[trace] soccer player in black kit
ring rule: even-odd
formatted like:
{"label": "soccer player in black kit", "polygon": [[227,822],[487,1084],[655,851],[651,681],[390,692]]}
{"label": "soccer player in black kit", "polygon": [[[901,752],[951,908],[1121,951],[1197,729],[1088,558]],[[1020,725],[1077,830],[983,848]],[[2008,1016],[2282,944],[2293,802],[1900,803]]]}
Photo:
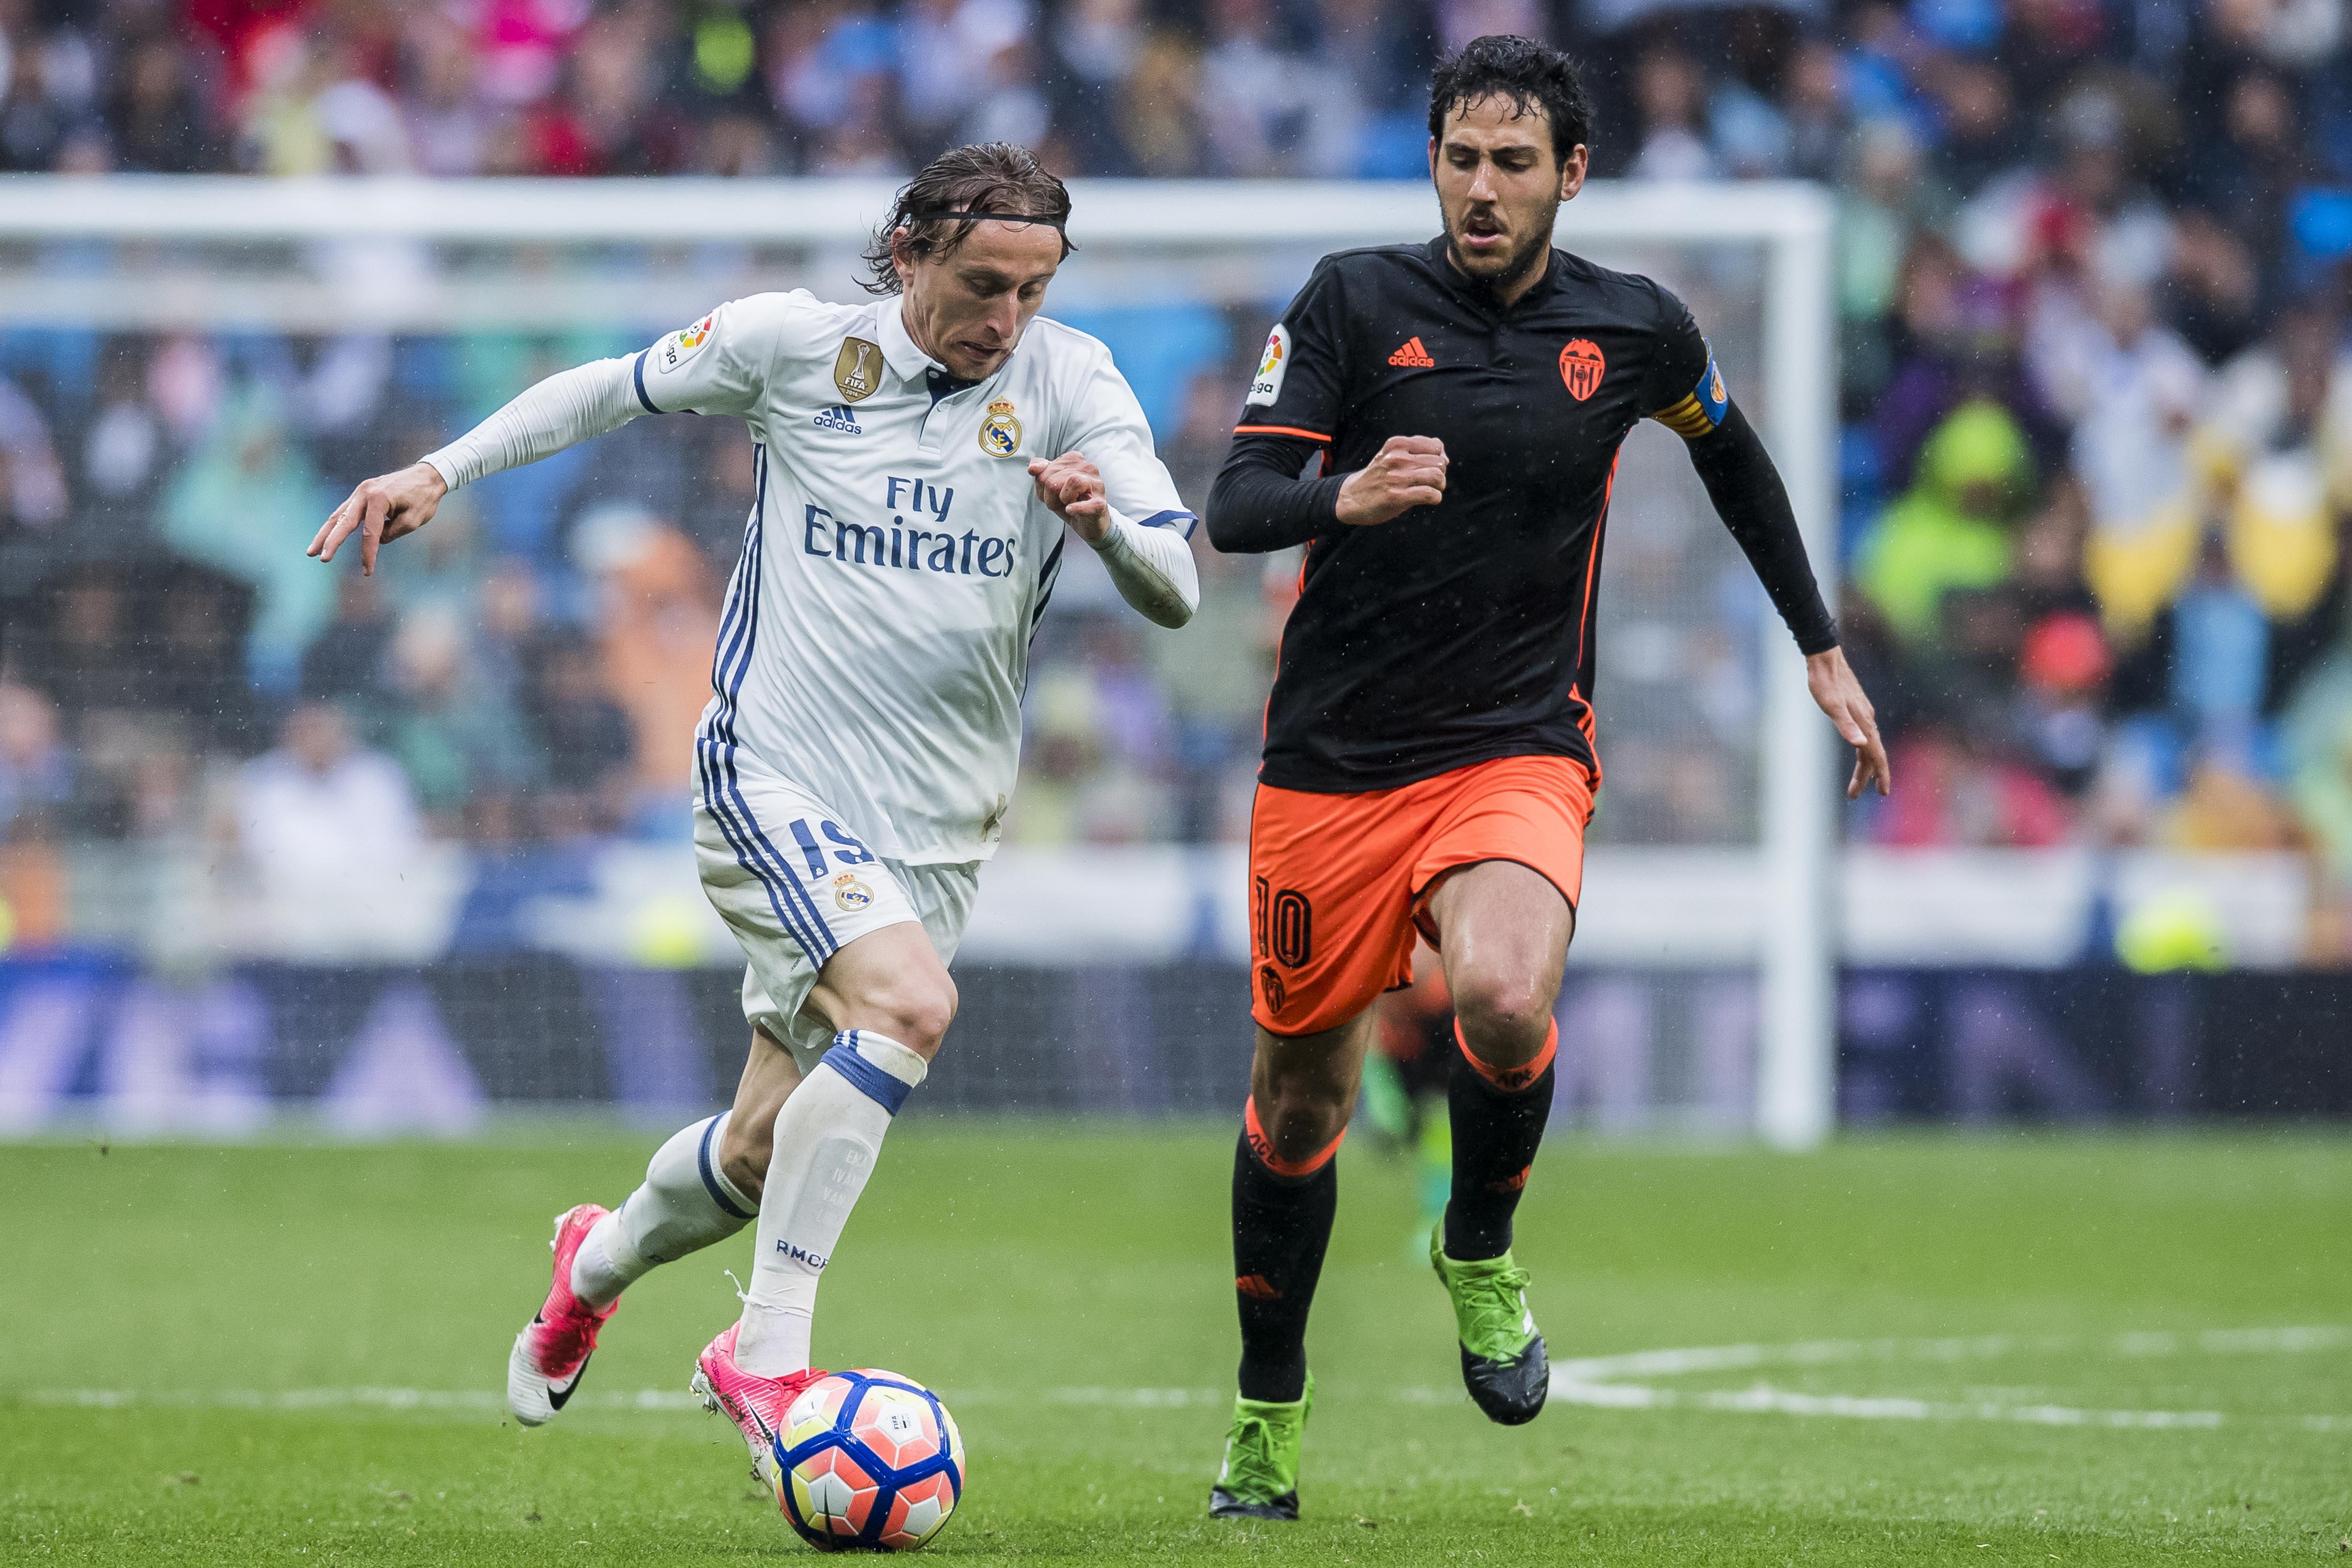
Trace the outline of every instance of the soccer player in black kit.
{"label": "soccer player in black kit", "polygon": [[1255,1060],[1232,1185],[1236,1287],[1243,1341],[1236,1413],[1211,1502],[1217,1516],[1297,1519],[1299,1441],[1313,1396],[1303,1337],[1336,1206],[1336,1164],[1381,993],[1410,980],[1416,930],[1439,949],[1456,1014],[1451,1194],[1430,1254],[1454,1310],[1463,1375],[1474,1401],[1499,1424],[1531,1420],[1548,1394],[1548,1360],[1510,1251],[1512,1220],[1553,1100],[1556,999],[1580,888],[1583,833],[1600,780],[1592,719],[1594,592],[1618,448],[1637,420],[1655,417],[1685,438],[1694,466],[1807,658],[1811,694],[1858,756],[1847,794],[1892,784],[1870,706],[1840,652],[1782,484],[1760,440],[1727,396],[1706,344],[1680,300],[1650,279],[1611,271],[1551,247],[1556,214],[1586,176],[1590,104],[1570,60],[1523,37],[1484,37],[1438,66],[1433,79],[1430,152],[1445,233],[1431,242],[1328,256],[1275,326],[1205,517],[1213,542],[1228,552],[1307,545],[1300,595],[1283,633],[1250,839]]}

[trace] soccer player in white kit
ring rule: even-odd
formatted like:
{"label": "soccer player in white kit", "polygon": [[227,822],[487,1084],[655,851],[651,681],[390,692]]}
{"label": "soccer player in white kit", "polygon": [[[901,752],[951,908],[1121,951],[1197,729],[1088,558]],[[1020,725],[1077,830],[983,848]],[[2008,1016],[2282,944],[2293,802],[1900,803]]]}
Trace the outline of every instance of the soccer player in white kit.
{"label": "soccer player in white kit", "polygon": [[835,307],[801,291],[734,300],[635,356],[576,367],[533,386],[470,433],[404,471],[363,483],[324,525],[310,552],[326,560],[354,532],[369,571],[378,546],[424,525],[446,489],[551,453],[640,416],[688,412],[743,417],[756,444],[757,496],[724,613],[693,763],[695,846],[704,889],[743,946],[751,1054],[731,1110],[668,1139],[619,1210],[584,1203],[557,1218],[551,1289],[509,1358],[509,1404],[523,1425],[543,1424],[565,1405],[626,1284],[757,1219],[757,1253],[741,1314],[698,1357],[694,1387],[740,1426],[764,1484],[781,1484],[769,1443],[782,1412],[807,1382],[816,1287],[894,1115],[938,1051],[957,1004],[948,969],[1014,787],[1029,646],[1063,560],[1065,524],[1097,552],[1126,601],[1160,626],[1183,626],[1198,602],[1188,538],[1196,523],[1156,456],[1142,411],[1101,342],[1036,314],[1066,247],[1067,191],[1025,151],[1000,143],[945,153],[905,188],[869,255],[877,301]]}

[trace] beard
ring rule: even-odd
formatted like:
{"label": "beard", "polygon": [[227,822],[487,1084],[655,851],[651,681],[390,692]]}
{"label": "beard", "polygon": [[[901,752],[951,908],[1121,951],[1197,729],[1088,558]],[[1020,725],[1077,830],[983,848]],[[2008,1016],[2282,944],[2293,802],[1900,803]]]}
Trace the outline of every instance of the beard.
{"label": "beard", "polygon": [[1449,221],[1447,227],[1448,250],[1453,263],[1464,275],[1493,288],[1502,288],[1523,278],[1542,265],[1549,251],[1557,214],[1556,205],[1547,220],[1535,226],[1499,263],[1488,258],[1474,265],[1461,246],[1462,231],[1458,222]]}

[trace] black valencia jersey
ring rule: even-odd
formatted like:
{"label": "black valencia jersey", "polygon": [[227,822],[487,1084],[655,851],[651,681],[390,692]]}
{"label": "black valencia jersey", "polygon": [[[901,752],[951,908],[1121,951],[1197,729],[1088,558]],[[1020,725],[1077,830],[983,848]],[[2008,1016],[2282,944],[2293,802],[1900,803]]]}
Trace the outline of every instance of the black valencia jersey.
{"label": "black valencia jersey", "polygon": [[[1559,754],[1581,760],[1598,782],[1592,712],[1596,577],[1619,448],[1637,420],[1655,416],[1689,440],[1709,489],[1807,653],[1834,646],[1833,635],[1770,459],[1729,403],[1708,348],[1682,302],[1660,285],[1554,249],[1545,277],[1509,307],[1452,265],[1444,240],[1366,249],[1325,258],[1272,331],[1208,513],[1219,549],[1263,550],[1305,541],[1300,597],[1285,627],[1265,723],[1263,784],[1323,794],[1388,789],[1504,755]],[[1339,482],[1401,435],[1439,437],[1450,459],[1445,500],[1371,527],[1341,525],[1334,511]],[[1318,451],[1325,478],[1296,478]]]}

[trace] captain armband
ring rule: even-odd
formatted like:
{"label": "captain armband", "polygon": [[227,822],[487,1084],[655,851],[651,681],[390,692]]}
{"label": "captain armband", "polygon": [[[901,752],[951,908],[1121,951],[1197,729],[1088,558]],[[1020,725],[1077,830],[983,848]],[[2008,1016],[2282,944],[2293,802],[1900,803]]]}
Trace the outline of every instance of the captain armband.
{"label": "captain armband", "polygon": [[1678,402],[1650,416],[1688,441],[1706,436],[1719,426],[1727,413],[1728,400],[1725,384],[1709,347],[1706,367],[1696,387]]}

